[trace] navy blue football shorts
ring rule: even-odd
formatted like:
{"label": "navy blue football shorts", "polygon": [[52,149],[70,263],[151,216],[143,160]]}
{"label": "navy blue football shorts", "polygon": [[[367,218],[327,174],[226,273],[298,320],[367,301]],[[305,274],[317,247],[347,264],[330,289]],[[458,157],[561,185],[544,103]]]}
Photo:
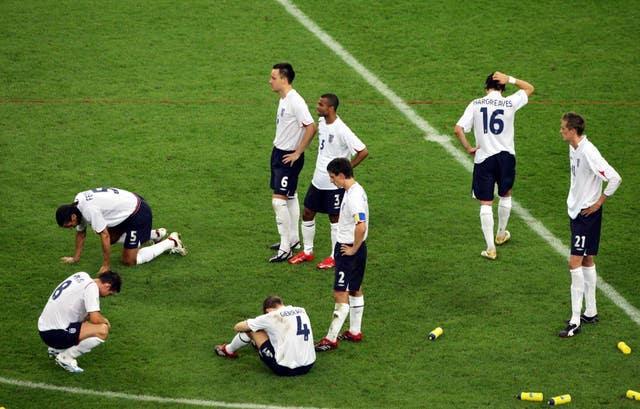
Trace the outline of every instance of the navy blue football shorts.
{"label": "navy blue football shorts", "polygon": [[113,230],[119,238],[123,233],[126,234],[123,246],[128,249],[138,248],[145,243],[150,240],[150,235],[152,228],[152,212],[150,207],[144,199],[138,196],[139,200],[137,209],[124,221],[121,224],[110,229],[110,235]]}
{"label": "navy blue football shorts", "polygon": [[277,363],[275,356],[275,352],[270,340],[266,340],[261,346],[258,351],[260,358],[276,375],[283,376],[295,376],[305,374],[312,368],[313,364],[308,365],[295,368],[291,368],[283,366]]}
{"label": "navy blue football shorts", "polygon": [[274,194],[292,197],[295,193],[297,189],[299,175],[304,165],[304,153],[294,162],[293,166],[282,162],[284,155],[285,155],[295,152],[293,151],[285,151],[274,147],[272,151],[271,160],[271,171],[270,186]]}
{"label": "navy blue football shorts", "polygon": [[364,277],[367,255],[367,248],[366,243],[364,241],[354,256],[346,256],[341,254],[340,248],[342,243],[337,242],[334,251],[335,266],[334,287],[334,291],[359,291]]}
{"label": "navy blue football shorts", "polygon": [[58,349],[66,349],[78,344],[79,340],[80,330],[82,324],[80,321],[75,323],[71,323],[67,329],[60,329],[43,331],[39,331],[40,336],[44,343],[50,347]]}
{"label": "navy blue football shorts", "polygon": [[514,184],[516,171],[515,170],[516,163],[515,156],[505,151],[502,151],[495,155],[489,157],[479,164],[474,164],[472,187],[472,196],[478,200],[487,201],[492,201],[494,197],[494,185],[498,184],[498,195],[502,197],[508,193],[512,188]]}
{"label": "navy blue football shorts", "polygon": [[594,256],[598,253],[601,231],[601,226],[603,210],[602,207],[597,211],[588,216],[584,216],[580,214],[574,219],[570,219],[571,237],[571,255],[585,256],[588,255]]}
{"label": "navy blue football shorts", "polygon": [[319,189],[312,184],[311,183],[304,200],[304,207],[309,209],[317,213],[329,214],[330,215],[335,215],[339,214],[342,201],[345,192],[344,189],[324,190]]}

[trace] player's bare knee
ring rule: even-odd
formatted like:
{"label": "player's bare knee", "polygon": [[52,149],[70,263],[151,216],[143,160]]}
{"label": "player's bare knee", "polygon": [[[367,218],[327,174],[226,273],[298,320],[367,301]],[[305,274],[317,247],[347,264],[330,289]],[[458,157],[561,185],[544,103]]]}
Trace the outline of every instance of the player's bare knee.
{"label": "player's bare knee", "polygon": [[127,266],[133,266],[137,264],[137,257],[125,257],[123,256],[121,260],[122,263]]}
{"label": "player's bare knee", "polygon": [[100,324],[96,336],[101,339],[104,340],[106,340],[108,336],[109,332],[109,327],[106,323],[104,324]]}

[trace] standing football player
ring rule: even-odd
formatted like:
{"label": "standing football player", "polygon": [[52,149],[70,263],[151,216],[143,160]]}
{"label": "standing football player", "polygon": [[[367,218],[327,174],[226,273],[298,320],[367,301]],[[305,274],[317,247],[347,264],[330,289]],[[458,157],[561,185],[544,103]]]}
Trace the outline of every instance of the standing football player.
{"label": "standing football player", "polygon": [[[510,239],[511,235],[506,229],[511,210],[511,192],[515,179],[515,165],[514,126],[515,112],[527,104],[529,96],[534,92],[534,88],[530,83],[499,72],[494,72],[485,79],[486,96],[473,100],[467,107],[454,128],[455,134],[466,151],[474,157],[474,165],[472,185],[472,197],[480,201],[480,217],[482,230],[487,248],[481,252],[481,256],[493,260],[497,257],[495,244],[502,245]],[[493,210],[494,188],[497,183],[499,201],[498,210],[498,226],[494,245],[494,223]],[[518,87],[518,91],[508,97],[502,97],[507,82]],[[474,129],[476,146],[471,146],[465,134]]]}
{"label": "standing football player", "polygon": [[[146,263],[167,251],[185,256],[187,252],[181,241],[179,233],[172,232],[166,240],[161,240],[166,234],[166,228],[152,229],[152,214],[151,209],[147,202],[137,194],[118,188],[98,188],[77,193],[72,204],[62,205],[56,210],[56,220],[60,227],[76,229],[74,257],[62,257],[61,262],[74,263],[80,260],[85,241],[88,224],[100,236],[103,255],[103,262],[98,273],[110,270],[110,247],[116,243],[123,243],[122,263],[129,266]],[[155,244],[144,248],[139,247],[149,240],[153,240]]]}
{"label": "standing football player", "polygon": [[[621,177],[617,172],[602,156],[596,147],[584,136],[585,122],[581,115],[572,112],[562,115],[560,133],[564,141],[568,141],[571,177],[569,193],[567,198],[568,214],[570,218],[571,238],[571,254],[569,260],[569,266],[571,277],[571,298],[572,314],[567,327],[559,333],[560,337],[567,338],[579,333],[581,323],[598,323],[599,319],[596,303],[596,288],[597,276],[594,258],[597,254],[600,240],[603,204],[618,188],[621,182]],[[602,191],[602,181],[607,182],[606,188]],[[584,298],[585,312],[581,314]]]}
{"label": "standing football player", "polygon": [[[335,256],[334,297],[335,302],[333,316],[327,335],[314,345],[317,352],[326,351],[335,349],[338,345],[338,339],[353,342],[360,342],[362,338],[361,326],[364,307],[364,299],[361,287],[364,278],[367,256],[367,249],[366,240],[368,236],[369,214],[368,201],[366,193],[362,186],[353,178],[353,169],[348,158],[336,158],[329,163],[327,167],[331,182],[339,188],[344,188],[345,192],[341,206],[338,225],[337,242],[334,250]],[[348,314],[350,318],[350,328],[339,336],[337,336]]]}
{"label": "standing football player", "polygon": [[330,161],[338,157],[350,158],[353,169],[368,156],[368,151],[365,145],[351,130],[336,113],[340,102],[336,95],[328,93],[321,96],[316,107],[319,116],[318,123],[318,152],[315,169],[312,180],[304,200],[304,207],[302,217],[302,228],[303,250],[288,261],[292,264],[299,264],[306,261],[314,261],[315,216],[317,212],[327,214],[330,222],[331,240],[331,255],[317,265],[318,269],[329,269],[335,266],[334,252],[341,201],[344,194],[344,189],[340,189],[331,183],[327,170],[327,166]]}
{"label": "standing football player", "polygon": [[276,223],[280,237],[280,242],[270,247],[278,251],[268,262],[282,262],[292,258],[292,247],[299,247],[299,238],[298,225],[300,214],[299,202],[297,192],[298,178],[304,164],[304,151],[314,137],[316,130],[315,124],[305,101],[291,85],[296,75],[290,63],[278,63],[273,66],[269,81],[272,91],[279,94],[280,98],[276,118],[276,129],[271,158],[271,171],[270,186],[273,191],[272,198],[272,204],[275,214]]}

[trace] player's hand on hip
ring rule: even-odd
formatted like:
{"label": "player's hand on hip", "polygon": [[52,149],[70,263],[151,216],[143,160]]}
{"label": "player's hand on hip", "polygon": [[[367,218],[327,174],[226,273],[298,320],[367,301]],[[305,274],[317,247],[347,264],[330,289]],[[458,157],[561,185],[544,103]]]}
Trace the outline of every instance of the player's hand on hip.
{"label": "player's hand on hip", "polygon": [[357,250],[353,246],[345,245],[347,244],[342,244],[341,247],[341,254],[347,256],[351,256],[355,254]]}
{"label": "player's hand on hip", "polygon": [[601,206],[600,204],[596,202],[596,203],[589,207],[584,209],[580,212],[582,216],[588,216],[598,211]]}
{"label": "player's hand on hip", "polygon": [[297,152],[292,152],[294,153],[287,154],[283,156],[283,163],[292,165],[293,167],[294,162],[300,157],[300,154],[295,153]]}

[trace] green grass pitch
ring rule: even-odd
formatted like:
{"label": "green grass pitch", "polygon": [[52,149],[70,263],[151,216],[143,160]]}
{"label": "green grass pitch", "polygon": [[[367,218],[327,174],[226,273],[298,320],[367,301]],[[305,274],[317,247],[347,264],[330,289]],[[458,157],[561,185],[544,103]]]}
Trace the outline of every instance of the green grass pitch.
{"label": "green grass pitch", "polygon": [[[423,133],[376,90],[275,1],[4,1],[0,3],[0,289],[3,313],[0,324],[0,405],[7,409],[53,407],[114,408],[184,408],[197,402],[212,406],[375,408],[535,408],[545,404],[515,400],[522,391],[544,392],[545,398],[570,393],[573,408],[635,408],[639,404],[623,397],[627,389],[640,390],[640,326],[601,292],[597,294],[602,321],[569,341],[556,337],[570,313],[567,261],[515,214],[510,221],[511,240],[492,263],[479,257],[483,244],[476,202],[469,197],[471,175],[438,144],[425,140]],[[559,135],[560,116],[571,109],[586,116],[588,136],[623,177],[622,186],[606,205],[597,272],[633,306],[640,308],[640,276],[635,256],[639,241],[640,115],[638,3],[623,0],[566,2],[340,1],[298,0],[294,4],[440,133],[455,140],[453,127],[469,100],[482,95],[484,78],[496,69],[530,81],[537,90],[516,117],[517,178],[513,197],[567,247],[569,235],[565,201],[569,185],[568,148]],[[277,239],[268,181],[277,97],[267,85],[272,63],[289,60],[297,70],[294,86],[314,110],[319,95],[331,91],[342,99],[338,113],[368,146],[370,155],[355,173],[369,195],[371,217],[362,342],[319,355],[315,368],[307,376],[285,380],[272,375],[250,347],[241,351],[239,360],[227,361],[214,356],[213,345],[231,340],[233,323],[259,313],[263,296],[274,293],[308,310],[317,340],[325,334],[332,315],[332,273],[315,269],[313,265],[270,265],[268,245]],[[103,313],[114,324],[107,343],[79,359],[85,374],[70,375],[50,361],[37,332],[37,319],[54,285],[75,271],[97,272],[101,256],[98,238],[89,235],[82,260],[75,266],[58,263],[73,250],[73,233],[56,227],[53,211],[80,191],[99,186],[115,186],[140,192],[153,207],[155,225],[180,232],[191,254],[184,258],[166,255],[134,269],[118,265],[119,248],[113,249],[113,265],[124,277],[122,294],[102,300]],[[317,218],[316,251],[320,258],[330,249],[327,217]],[[311,179],[317,146],[314,140],[308,151],[299,189],[302,197]],[[128,394],[124,396],[87,395],[49,387]],[[625,356],[615,346],[622,339],[634,350]],[[445,332],[432,342],[426,335],[439,325]],[[168,398],[174,401],[145,401],[145,397]]]}

